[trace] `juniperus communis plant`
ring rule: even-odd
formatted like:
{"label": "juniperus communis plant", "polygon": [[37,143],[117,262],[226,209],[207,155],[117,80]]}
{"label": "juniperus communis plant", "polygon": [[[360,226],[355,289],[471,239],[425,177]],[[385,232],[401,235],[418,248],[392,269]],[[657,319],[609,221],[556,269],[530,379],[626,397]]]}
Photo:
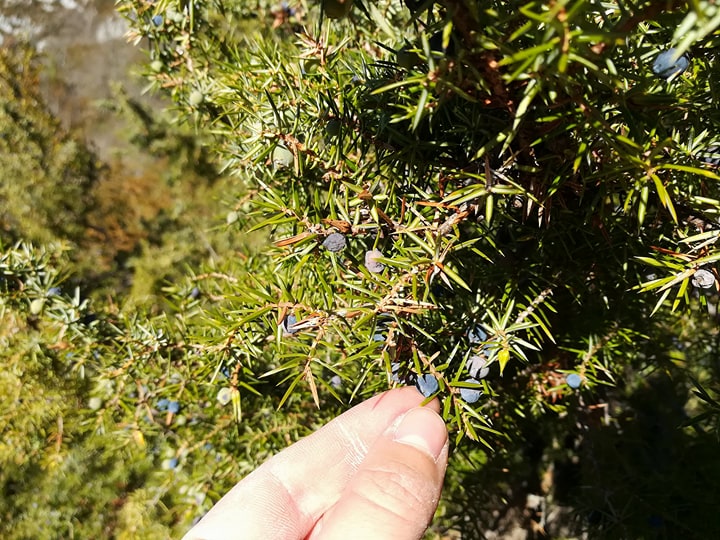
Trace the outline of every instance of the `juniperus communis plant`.
{"label": "juniperus communis plant", "polygon": [[[175,452],[163,457],[163,469],[182,471],[184,485],[216,497],[237,471],[246,472],[266,455],[356,401],[397,384],[412,384],[439,399],[455,444],[442,522],[480,538],[497,508],[533,492],[577,510],[577,518],[534,522],[559,537],[590,527],[609,538],[646,536],[656,527],[669,537],[692,530],[700,537],[714,537],[720,528],[705,499],[692,493],[710,493],[719,469],[705,458],[717,403],[702,387],[716,380],[713,314],[717,310],[720,194],[715,164],[706,158],[718,149],[718,11],[713,2],[548,1],[334,2],[330,13],[327,2],[187,2],[123,0],[119,7],[133,23],[133,39],[149,46],[148,77],[175,100],[177,117],[214,133],[214,149],[237,180],[237,193],[228,194],[228,234],[240,237],[252,232],[263,241],[227,254],[226,264],[196,272],[186,284],[167,287],[176,313],[135,330],[131,322],[120,323],[117,341],[132,353],[124,369],[96,368],[113,386],[94,389],[103,399],[102,419],[133,419],[133,429],[177,442]],[[209,441],[227,453],[247,451],[240,464],[214,475],[198,452]],[[686,407],[691,386],[696,379],[698,396],[711,406],[690,431],[679,428],[696,405]],[[703,464],[692,482],[678,465]],[[188,509],[179,522],[208,507],[204,499]],[[237,432],[230,436],[229,409]]]}
{"label": "juniperus communis plant", "polygon": [[[493,375],[484,381],[485,407],[495,410],[502,386],[530,378],[562,397],[561,373],[579,370],[590,388],[612,382],[612,373],[621,368],[606,352],[622,345],[624,354],[643,346],[645,335],[660,325],[667,310],[692,305],[692,291],[704,287],[701,304],[711,298],[717,276],[713,269],[718,175],[699,156],[716,141],[715,88],[715,6],[703,3],[684,9],[682,2],[640,4],[481,2],[411,2],[335,2],[350,11],[346,20],[328,20],[328,3],[222,3],[122,5],[133,17],[137,37],[149,36],[151,60],[164,62],[151,76],[158,87],[169,88],[188,120],[213,127],[218,149],[246,195],[235,228],[268,230],[267,278],[250,290],[236,291],[236,306],[225,323],[228,331],[242,320],[242,351],[293,311],[303,332],[289,341],[276,340],[272,347],[292,388],[309,390],[315,401],[329,374],[341,370],[359,396],[386,387],[390,363],[398,361],[414,376],[430,373],[439,379],[447,416],[459,435],[481,440],[483,430],[499,428],[480,407],[468,408],[457,397],[471,354],[487,358]],[[529,386],[515,396],[539,412],[549,404]],[[364,253],[382,252],[383,265],[367,266]],[[399,50],[417,55],[411,65],[397,63]],[[484,339],[470,343],[467,330],[481,327]],[[381,321],[387,330],[379,346],[373,338]]]}
{"label": "juniperus communis plant", "polygon": [[[221,281],[214,321],[220,340],[232,340],[234,353],[216,369],[232,370],[257,358],[268,359],[254,374],[278,377],[284,393],[279,406],[298,395],[320,404],[326,394],[349,403],[395,384],[436,382],[445,417],[457,443],[473,439],[495,449],[528,438],[528,423],[586,414],[624,374],[645,370],[657,344],[666,340],[679,309],[701,320],[706,307],[717,302],[718,175],[701,157],[717,142],[717,70],[715,66],[717,8],[709,2],[492,2],[457,1],[406,3],[388,1],[341,3],[348,16],[322,2],[257,3],[123,4],[134,16],[137,37],[149,36],[151,60],[164,62],[151,76],[158,87],[169,88],[184,118],[215,131],[217,149],[238,179],[235,232],[263,229],[269,243],[256,254],[265,270],[250,286]],[[469,359],[483,359],[490,372],[468,384]],[[375,249],[382,253],[382,271],[369,269],[364,254]],[[151,17],[171,11],[162,30],[153,27]],[[470,404],[463,396],[480,387],[483,397]],[[280,330],[289,312],[295,319],[292,333]],[[328,383],[334,375],[343,379],[342,392]],[[201,91],[202,103],[190,98]]]}

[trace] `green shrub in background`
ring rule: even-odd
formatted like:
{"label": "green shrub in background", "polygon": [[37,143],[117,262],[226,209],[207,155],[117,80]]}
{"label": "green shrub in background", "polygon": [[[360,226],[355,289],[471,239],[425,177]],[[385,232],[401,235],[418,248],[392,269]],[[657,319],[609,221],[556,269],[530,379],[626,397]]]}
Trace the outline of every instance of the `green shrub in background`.
{"label": "green shrub in background", "polygon": [[143,312],[134,307],[120,311],[113,304],[96,307],[76,289],[67,290],[70,262],[60,246],[41,248],[21,244],[3,247],[0,263],[0,341],[3,369],[0,375],[0,433],[0,535],[5,538],[176,538],[236,481],[274,453],[338,413],[339,406],[330,404],[318,414],[312,402],[297,398],[286,404],[283,414],[277,414],[277,379],[259,380],[251,371],[268,372],[268,364],[234,365],[231,371],[215,370],[234,355],[233,343],[217,343],[219,333],[209,325],[205,312],[214,301],[198,293],[197,287],[221,274],[196,276],[184,287],[166,291],[167,300],[174,302],[172,315],[150,316],[151,304]]}
{"label": "green shrub in background", "polygon": [[58,120],[51,115],[43,104],[38,89],[39,73],[37,59],[29,48],[10,44],[0,51],[0,100],[3,104],[0,115],[0,227],[3,236],[11,233],[18,237],[34,241],[49,242],[59,237],[75,243],[81,238],[87,226],[86,215],[92,204],[91,191],[102,175],[101,166],[91,152],[68,133],[64,133]]}
{"label": "green shrub in background", "polygon": [[218,171],[218,165],[201,134],[191,128],[179,126],[168,118],[149,100],[128,95],[119,85],[116,89],[116,99],[97,104],[101,116],[123,133],[124,147],[103,163],[86,141],[96,134],[66,129],[50,112],[40,90],[43,58],[28,45],[17,42],[0,49],[0,98],[4,104],[0,116],[0,237],[10,244],[20,240],[44,244],[61,242],[70,249],[74,271],[71,280],[81,279],[86,293],[98,296],[121,294],[133,302],[163,304],[160,291],[164,281],[178,279],[185,274],[185,265],[198,264],[240,244],[234,239],[212,233],[219,213],[218,201],[225,192],[226,179]]}
{"label": "green shrub in background", "polygon": [[[93,490],[82,505],[42,501],[76,535],[160,538],[181,533],[237,480],[272,454],[358,401],[395,384],[416,384],[439,397],[454,442],[445,494],[429,537],[484,538],[526,530],[530,538],[712,538],[720,531],[713,505],[720,482],[717,455],[717,249],[719,200],[717,167],[717,29],[720,12],[712,2],[473,2],[356,2],[348,14],[322,2],[261,2],[121,2],[118,7],[132,21],[135,41],[149,44],[148,76],[174,99],[177,118],[214,135],[212,146],[233,178],[225,231],[237,244],[163,290],[169,307],[163,315],[94,304],[96,320],[73,318],[55,323],[50,283],[26,287],[25,268],[35,269],[43,260],[33,249],[18,247],[29,262],[6,269],[6,313],[16,313],[18,344],[37,343],[46,359],[58,350],[53,335],[73,336],[54,371],[86,407],[75,414],[78,433],[67,448],[105,456],[118,479],[116,499],[109,500],[107,487]],[[38,457],[30,462],[41,471],[50,494],[72,489],[73,474],[59,475]],[[3,510],[7,531],[24,538],[20,509]],[[38,455],[71,462],[38,431]],[[29,493],[30,480],[3,484],[4,496]],[[87,458],[78,457],[89,483],[106,486]],[[58,414],[38,411],[36,425],[51,426]],[[71,508],[81,507],[97,519],[98,529]],[[33,431],[32,427],[13,424],[3,430]]]}

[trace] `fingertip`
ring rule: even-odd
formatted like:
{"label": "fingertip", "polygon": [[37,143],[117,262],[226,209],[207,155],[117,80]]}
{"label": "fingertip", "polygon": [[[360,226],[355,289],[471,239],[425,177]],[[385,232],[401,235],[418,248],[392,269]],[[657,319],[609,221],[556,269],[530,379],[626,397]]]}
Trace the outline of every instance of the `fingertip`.
{"label": "fingertip", "polygon": [[438,413],[440,410],[440,403],[438,399],[434,398],[423,405],[423,402],[427,399],[413,386],[405,386],[391,389],[376,397],[377,401],[374,406],[378,406],[382,403],[388,400],[393,401],[397,401],[403,404],[406,410],[421,406],[432,410]]}
{"label": "fingertip", "polygon": [[429,408],[419,407],[409,411],[401,420],[393,436],[393,441],[412,446],[422,451],[428,455],[435,461],[437,461],[448,442],[447,428],[442,418],[433,410]]}
{"label": "fingertip", "polygon": [[386,431],[369,450],[368,455],[346,487],[339,500],[321,519],[310,536],[311,540],[370,538],[377,540],[415,540],[421,538],[437,507],[447,463],[448,449],[448,435],[444,421],[432,408],[417,406],[398,418],[397,422]]}

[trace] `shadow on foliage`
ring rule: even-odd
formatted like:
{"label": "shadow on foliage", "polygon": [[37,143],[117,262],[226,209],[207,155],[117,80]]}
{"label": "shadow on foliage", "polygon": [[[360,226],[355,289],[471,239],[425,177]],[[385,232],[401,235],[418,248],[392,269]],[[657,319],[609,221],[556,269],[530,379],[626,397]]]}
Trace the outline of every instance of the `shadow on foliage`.
{"label": "shadow on foliage", "polygon": [[604,410],[578,407],[565,418],[555,417],[556,425],[540,426],[533,422],[521,422],[525,450],[522,455],[508,455],[501,448],[489,455],[464,447],[457,450],[463,455],[462,464],[449,472],[449,476],[459,475],[462,487],[449,503],[458,517],[453,528],[462,532],[462,538],[555,538],[626,539],[715,538],[720,535],[720,517],[715,508],[720,492],[720,463],[717,459],[718,441],[715,435],[683,427],[687,420],[685,409],[689,395],[684,381],[674,381],[666,374],[656,373],[623,399],[609,399],[609,406],[616,410],[603,421]]}

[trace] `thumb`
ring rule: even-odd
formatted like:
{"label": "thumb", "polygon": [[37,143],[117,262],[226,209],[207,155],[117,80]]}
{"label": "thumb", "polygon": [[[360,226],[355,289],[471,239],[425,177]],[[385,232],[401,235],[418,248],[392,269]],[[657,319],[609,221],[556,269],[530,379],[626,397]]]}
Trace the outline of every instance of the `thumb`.
{"label": "thumb", "polygon": [[325,513],[315,526],[309,538],[313,540],[358,539],[418,540],[423,536],[439,502],[448,456],[448,434],[442,418],[430,408],[420,407],[411,410],[393,427],[377,440],[341,494],[338,502]]}

